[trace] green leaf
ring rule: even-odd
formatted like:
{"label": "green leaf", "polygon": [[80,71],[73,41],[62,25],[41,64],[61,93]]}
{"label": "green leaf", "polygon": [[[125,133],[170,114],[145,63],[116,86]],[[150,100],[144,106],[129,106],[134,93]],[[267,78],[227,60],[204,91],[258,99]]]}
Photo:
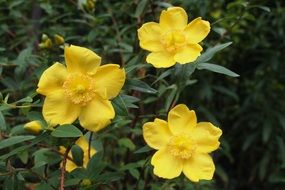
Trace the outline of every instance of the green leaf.
{"label": "green leaf", "polygon": [[125,86],[131,89],[146,93],[152,94],[156,94],[157,92],[158,91],[152,88],[146,83],[140,80],[136,79],[131,79],[133,80],[127,80]]}
{"label": "green leaf", "polygon": [[140,99],[137,98],[132,96],[121,94],[115,98],[112,102],[113,105],[117,114],[117,115],[124,116],[128,116],[128,108],[138,108],[138,106],[132,103],[138,102]]}
{"label": "green leaf", "polygon": [[205,69],[210,71],[222,74],[233,77],[238,77],[240,76],[236,73],[222,66],[214,64],[208,63],[200,63],[197,65],[197,69],[201,70]]}
{"label": "green leaf", "polygon": [[33,99],[32,98],[28,96],[28,97],[23,98],[13,103],[29,103],[33,102]]}
{"label": "green leaf", "polygon": [[267,12],[271,12],[271,9],[269,7],[260,5],[252,5],[254,6],[250,6],[250,8],[258,8],[262,10]]}
{"label": "green leaf", "polygon": [[139,179],[140,174],[138,170],[134,168],[133,168],[129,170],[130,173],[134,178]]}
{"label": "green leaf", "polygon": [[58,127],[53,131],[52,131],[51,135],[55,137],[60,137],[58,138],[65,137],[78,137],[83,136],[82,132],[76,127],[74,125],[66,124],[64,125],[62,125]]}
{"label": "green leaf", "polygon": [[122,146],[123,146],[131,150],[132,152],[135,148],[135,146],[133,142],[128,138],[121,138],[118,142],[119,145]]}
{"label": "green leaf", "polygon": [[152,83],[152,85],[161,80],[173,73],[173,70],[171,69],[169,69],[165,71]]}
{"label": "green leaf", "polygon": [[20,159],[22,162],[22,163],[27,164],[29,156],[29,154],[27,150],[26,150],[19,152],[17,155]]}
{"label": "green leaf", "polygon": [[7,129],[7,128],[4,116],[3,115],[2,111],[0,111],[0,131],[6,131]]}
{"label": "green leaf", "polygon": [[35,138],[35,136],[27,135],[29,136],[13,136],[3,140],[0,143],[0,149],[2,149],[16,144],[26,141],[30,140]]}
{"label": "green leaf", "polygon": [[82,149],[77,145],[76,144],[72,146],[71,150],[72,156],[74,163],[78,166],[82,166],[83,164],[83,157],[84,153]]}
{"label": "green leaf", "polygon": [[232,44],[232,42],[227,42],[229,43],[220,44],[211,48],[207,49],[205,53],[204,53],[200,56],[198,58],[195,62],[196,63],[201,63],[209,61],[218,51],[220,51],[225,48]]}
{"label": "green leaf", "polygon": [[134,152],[136,154],[148,152],[151,150],[153,150],[148,146],[146,145],[140,148]]}
{"label": "green leaf", "polygon": [[102,163],[103,153],[103,151],[99,151],[101,152],[96,152],[89,161],[87,165],[87,174],[91,179],[96,178],[105,167],[106,165]]}
{"label": "green leaf", "polygon": [[135,13],[135,17],[140,17],[145,9],[147,4],[148,0],[143,0],[139,1],[139,3],[136,9]]}
{"label": "green leaf", "polygon": [[[46,133],[42,133],[42,134],[31,140],[31,142],[27,145],[21,146],[17,148],[14,149],[8,153],[0,156],[0,160],[4,160],[18,153],[19,152],[26,150],[30,147],[31,147],[36,144],[47,138],[48,134]],[[2,142],[1,140],[0,145]]]}

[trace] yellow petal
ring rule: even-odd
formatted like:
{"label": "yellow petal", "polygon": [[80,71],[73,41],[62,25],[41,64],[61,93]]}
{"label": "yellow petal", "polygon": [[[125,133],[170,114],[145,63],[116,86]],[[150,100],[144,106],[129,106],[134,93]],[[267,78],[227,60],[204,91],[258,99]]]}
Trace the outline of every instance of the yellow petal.
{"label": "yellow petal", "polygon": [[80,123],[82,126],[84,128],[91,131],[98,131],[103,128],[107,126],[115,116],[115,112],[112,105],[110,101],[102,99],[101,97],[97,96],[94,97],[94,98],[87,106],[83,107],[80,115],[79,118]]}
{"label": "yellow petal", "polygon": [[183,167],[183,161],[179,159],[176,158],[169,153],[167,149],[160,149],[154,154],[151,160],[151,164],[154,166],[154,170],[153,171],[155,175],[162,178],[171,179],[177,177],[181,174]]}
{"label": "yellow petal", "polygon": [[72,161],[68,159],[66,161],[66,171],[71,172],[77,168],[80,167],[78,166]]}
{"label": "yellow petal", "polygon": [[163,47],[160,41],[160,38],[163,31],[162,30],[159,24],[154,22],[149,22],[144,24],[143,24],[141,28],[139,29],[138,30],[138,37],[140,41],[140,45],[143,49],[151,51],[162,51],[163,49]]}
{"label": "yellow petal", "polygon": [[56,90],[61,89],[63,84],[66,79],[68,74],[65,66],[64,65],[57,62],[50,67],[44,71],[40,78],[38,85],[37,92],[41,94],[46,96]]}
{"label": "yellow petal", "polygon": [[210,31],[210,23],[207,21],[201,19],[203,18],[199,17],[198,17],[188,24],[184,31],[186,33],[187,37],[187,42],[192,44],[193,43],[198,43],[202,41],[208,34]]}
{"label": "yellow petal", "polygon": [[43,109],[43,115],[46,121],[51,124],[53,125],[62,124],[70,124],[74,122],[77,118],[78,117],[80,112],[80,108],[79,106],[72,103],[66,96],[63,90],[58,90],[49,94],[46,98],[44,102]]}
{"label": "yellow petal", "polygon": [[95,74],[96,71],[101,62],[101,58],[97,54],[90,50],[89,49],[77,46],[72,45],[70,46],[65,46],[64,52],[65,54],[65,59],[67,67],[68,72],[70,73],[74,73],[91,74],[89,75]]}
{"label": "yellow petal", "polygon": [[222,130],[217,127],[216,127],[209,122],[200,122],[196,125],[198,126],[192,131],[192,136],[196,142],[198,147],[197,146],[197,151],[200,152],[207,153],[211,152],[215,150],[219,147],[220,144],[219,139],[222,134]]}
{"label": "yellow petal", "polygon": [[[75,143],[76,144],[82,149],[84,154],[83,157],[83,167],[86,168],[90,159],[89,160],[89,143],[86,138],[87,137],[83,136],[79,138]],[[90,158],[96,153],[96,151],[90,144]]]}
{"label": "yellow petal", "polygon": [[151,53],[147,56],[146,61],[154,66],[154,67],[159,68],[167,68],[172,66],[176,63],[175,62],[172,55],[167,53],[168,52],[155,52]]}
{"label": "yellow petal", "polygon": [[96,93],[100,95],[103,99],[110,99],[116,97],[119,93],[124,84],[126,76],[125,73],[124,69],[120,69],[120,66],[115,64],[109,64],[99,67],[96,73],[93,78],[94,78],[95,84],[95,89]]}
{"label": "yellow petal", "polygon": [[215,166],[212,159],[208,154],[198,153],[194,153],[189,160],[185,160],[183,168],[183,172],[186,176],[188,178],[192,181],[195,182],[197,182],[202,179],[209,180],[210,180],[214,177],[213,176],[215,170]]}
{"label": "yellow petal", "polygon": [[162,11],[161,16],[160,14],[160,19],[159,23],[161,27],[165,30],[171,30],[169,29],[178,30],[183,30],[187,25],[188,20],[188,16],[184,9],[179,7],[171,7],[166,10]]}
{"label": "yellow petal", "polygon": [[168,125],[166,121],[159,119],[155,119],[154,122],[148,122],[143,125],[143,135],[144,139],[149,146],[155,149],[160,149],[166,147],[166,146],[169,141],[169,137],[170,139],[172,135],[168,127]]}
{"label": "yellow petal", "polygon": [[195,61],[200,55],[200,52],[204,49],[198,44],[190,44],[185,46],[178,51],[177,52],[174,57],[174,60],[179,63],[182,64],[184,64]]}
{"label": "yellow petal", "polygon": [[183,104],[180,104],[171,109],[168,115],[168,121],[169,127],[171,132],[176,135],[179,134],[184,134],[182,133],[190,134],[195,127],[196,127],[197,121],[195,112],[193,110],[189,110],[187,106]]}
{"label": "yellow petal", "polygon": [[[65,170],[69,172],[73,171],[75,169],[79,167],[73,162],[73,161],[69,159],[70,157],[72,160],[72,155],[71,151],[69,151],[68,156],[69,158],[67,158],[66,163],[66,165]],[[59,148],[59,152],[63,155],[65,154],[66,148],[64,146],[60,146]],[[64,162],[61,162],[61,168],[63,163]]]}

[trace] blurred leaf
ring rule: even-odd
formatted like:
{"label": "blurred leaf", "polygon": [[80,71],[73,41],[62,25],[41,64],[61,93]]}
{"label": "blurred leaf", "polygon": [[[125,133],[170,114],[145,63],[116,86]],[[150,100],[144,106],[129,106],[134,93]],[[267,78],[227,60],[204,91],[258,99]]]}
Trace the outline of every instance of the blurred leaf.
{"label": "blurred leaf", "polygon": [[79,129],[73,125],[67,124],[63,125],[62,125],[54,129],[51,134],[52,136],[61,138],[66,137],[78,137],[83,136],[82,132]]}
{"label": "blurred leaf", "polygon": [[135,148],[135,146],[133,142],[128,138],[121,138],[120,140],[119,138],[118,144],[121,146],[123,146],[131,150],[132,152]]}
{"label": "blurred leaf", "polygon": [[135,17],[140,17],[145,9],[148,2],[148,0],[140,0],[137,6],[135,13]]}
{"label": "blurred leaf", "polygon": [[271,12],[271,9],[269,7],[260,5],[253,5],[249,7],[252,8],[258,8],[267,12]]}
{"label": "blurred leaf", "polygon": [[5,130],[6,132],[7,128],[4,116],[3,115],[1,110],[0,113],[0,131],[4,132]]}
{"label": "blurred leaf", "polygon": [[19,152],[17,155],[20,159],[22,162],[22,163],[27,164],[29,156],[29,154],[27,150],[26,150]]}
{"label": "blurred leaf", "polygon": [[136,154],[148,152],[152,150],[149,146],[145,145],[145,146],[140,148],[134,152]]}
{"label": "blurred leaf", "polygon": [[140,174],[138,170],[134,168],[133,168],[129,170],[130,174],[136,179],[139,179]]}
{"label": "blurred leaf", "polygon": [[[21,146],[14,149],[8,153],[0,156],[0,160],[4,160],[18,153],[19,152],[23,151],[29,148],[45,139],[49,135],[46,133],[42,133],[42,134],[31,140],[30,139],[30,143],[27,145]],[[0,142],[1,144],[2,142],[2,141]]]}
{"label": "blurred leaf", "polygon": [[51,150],[47,148],[43,148],[38,150],[33,153],[34,160],[34,164],[33,168],[38,168],[42,166],[47,164],[52,165],[57,163],[62,159],[59,154],[51,151]]}
{"label": "blurred leaf", "polygon": [[163,79],[168,76],[172,74],[173,71],[171,70],[173,69],[169,69],[165,71],[152,83],[152,85]]}
{"label": "blurred leaf", "polygon": [[26,136],[12,136],[8,138],[1,141],[0,144],[0,149],[6,148],[13,145],[26,141],[30,140],[35,138],[35,136],[28,135]]}
{"label": "blurred leaf", "polygon": [[267,143],[270,137],[272,130],[272,126],[268,118],[267,118],[263,124],[262,129],[262,139],[263,143]]}

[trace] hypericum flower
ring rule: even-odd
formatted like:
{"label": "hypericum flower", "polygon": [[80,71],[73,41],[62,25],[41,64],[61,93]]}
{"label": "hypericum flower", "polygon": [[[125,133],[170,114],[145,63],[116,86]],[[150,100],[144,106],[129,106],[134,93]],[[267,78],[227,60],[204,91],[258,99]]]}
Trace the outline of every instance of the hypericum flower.
{"label": "hypericum flower", "polygon": [[210,31],[210,25],[208,21],[203,20],[199,17],[195,19],[188,24],[188,18],[187,14],[183,8],[177,7],[171,7],[161,12],[159,23],[151,22],[145,23],[138,31],[138,36],[140,43],[141,48],[152,52],[147,57],[146,61],[152,65],[157,68],[165,68],[173,66],[177,62],[181,64],[185,64],[196,60],[202,50],[202,48],[198,43],[202,41],[206,37]]}
{"label": "hypericum flower", "polygon": [[[83,153],[83,165],[81,166],[77,166],[72,160],[68,159],[66,161],[66,171],[70,172],[77,168],[82,167],[86,168],[89,161],[92,156],[96,153],[96,150],[92,147],[90,145],[90,159],[89,157],[89,144],[87,140],[86,140],[84,136],[80,137],[75,143],[77,145],[82,149]],[[65,153],[66,149],[65,147],[61,146],[59,151],[63,154]],[[68,157],[72,159],[73,159],[71,151],[68,153]]]}
{"label": "hypericum flower", "polygon": [[180,175],[182,171],[192,182],[197,182],[201,179],[211,180],[215,169],[215,166],[211,157],[208,153],[212,152],[218,148],[220,144],[219,139],[222,133],[222,131],[208,122],[201,122],[197,123],[196,115],[193,110],[190,111],[185,104],[179,104],[170,111],[168,115],[168,122],[160,119],[156,119],[152,122],[145,123],[143,127],[143,136],[148,145],[158,151],[152,156],[151,163],[154,167],[154,174],[160,177],[170,179],[174,178]]}
{"label": "hypericum flower", "polygon": [[68,124],[73,123],[79,116],[79,121],[82,126],[83,127],[91,131],[97,131],[108,125],[115,115],[114,109],[109,99],[111,99],[118,95],[125,81],[125,73],[124,69],[120,69],[120,66],[115,64],[108,64],[100,66],[101,59],[97,54],[86,48],[71,45],[64,48],[66,66],[59,63],[54,64],[46,70],[43,73],[38,84],[37,92],[46,96],[43,107],[43,115],[46,121],[52,125],[63,124]]}
{"label": "hypericum flower", "polygon": [[30,132],[35,134],[39,134],[42,130],[42,125],[40,121],[34,120],[36,121],[33,121],[29,122],[24,125],[24,129]]}

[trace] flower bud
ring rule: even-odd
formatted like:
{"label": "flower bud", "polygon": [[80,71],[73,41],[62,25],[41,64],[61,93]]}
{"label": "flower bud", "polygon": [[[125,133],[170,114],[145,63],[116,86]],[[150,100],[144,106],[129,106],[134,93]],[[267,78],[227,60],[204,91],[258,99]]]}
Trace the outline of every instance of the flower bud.
{"label": "flower bud", "polygon": [[45,34],[42,34],[41,40],[44,41],[45,41],[50,38]]}
{"label": "flower bud", "polygon": [[47,39],[44,43],[44,47],[47,48],[51,48],[52,46],[52,41],[49,39]]}
{"label": "flower bud", "polygon": [[42,130],[42,125],[40,121],[33,121],[29,122],[24,125],[24,129],[29,132],[36,134],[39,134]]}
{"label": "flower bud", "polygon": [[87,187],[91,185],[92,184],[90,180],[88,179],[83,179],[81,183],[82,186],[86,186]]}
{"label": "flower bud", "polygon": [[61,45],[64,44],[65,41],[63,37],[57,34],[54,35],[54,40],[57,45]]}
{"label": "flower bud", "polygon": [[93,11],[95,7],[95,1],[93,0],[87,0],[86,7],[88,11]]}

